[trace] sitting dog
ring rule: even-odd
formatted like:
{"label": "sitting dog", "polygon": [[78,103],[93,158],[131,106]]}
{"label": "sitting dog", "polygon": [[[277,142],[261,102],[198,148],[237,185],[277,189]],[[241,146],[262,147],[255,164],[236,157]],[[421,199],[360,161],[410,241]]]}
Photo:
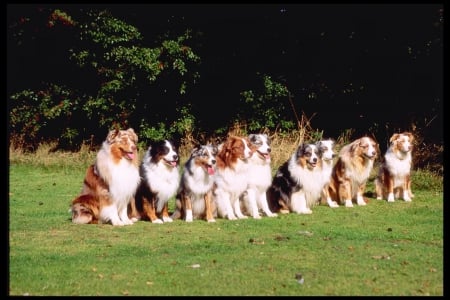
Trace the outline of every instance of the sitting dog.
{"label": "sitting dog", "polygon": [[407,202],[412,201],[413,196],[411,189],[411,174],[412,154],[414,138],[413,134],[409,132],[394,133],[390,139],[390,144],[384,156],[384,160],[380,165],[378,175],[375,181],[375,185],[377,197],[378,200],[385,199],[389,202],[394,202],[396,197],[397,199],[401,198]]}
{"label": "sitting dog", "polygon": [[267,198],[270,210],[274,212],[286,213],[293,212],[300,214],[312,214],[311,208],[318,203],[324,186],[323,180],[319,180],[321,176],[317,170],[320,166],[321,162],[319,150],[316,144],[308,143],[302,143],[286,162],[280,166],[272,180],[271,186],[267,189]]}
{"label": "sitting dog", "polygon": [[136,193],[135,202],[135,208],[137,213],[132,214],[136,219],[149,220],[153,223],[161,224],[165,222],[172,222],[168,210],[168,203],[170,198],[175,195],[179,186],[179,177],[178,162],[179,158],[177,150],[172,142],[167,140],[152,142],[145,154],[142,162],[140,166],[140,175],[142,179]]}
{"label": "sitting dog", "polygon": [[259,211],[260,209],[267,217],[275,217],[278,215],[270,211],[267,200],[266,191],[271,184],[272,177],[271,173],[270,140],[266,134],[250,134],[248,137],[253,154],[248,161],[249,164],[247,172],[248,188],[241,196],[242,210],[250,214],[253,218],[257,219],[261,218]]}
{"label": "sitting dog", "polygon": [[334,163],[334,159],[336,155],[334,151],[334,147],[335,143],[333,139],[325,139],[317,142],[316,145],[319,150],[319,155],[321,159],[321,163],[319,168],[317,168],[317,172],[319,172],[318,180],[323,181],[323,188],[321,197],[320,202],[326,204],[330,207],[334,208],[339,206],[336,201],[332,200],[329,194],[328,187],[331,178],[331,174]]}
{"label": "sitting dog", "polygon": [[137,145],[138,138],[133,129],[129,128],[128,130],[120,130],[116,129],[109,132],[98,153],[94,164],[88,167],[84,180],[83,187],[80,196],[74,199],[71,204],[72,222],[77,224],[100,223],[110,223],[115,226],[129,225],[134,223],[129,219],[127,210],[129,203],[133,201],[136,190],[140,181],[138,164]]}
{"label": "sitting dog", "polygon": [[239,196],[247,189],[248,184],[247,171],[249,166],[248,161],[252,154],[252,151],[249,147],[250,143],[247,137],[230,136],[223,144],[219,145],[219,151],[216,157],[217,163],[217,172],[215,176],[213,192],[214,201],[217,208],[217,213],[218,217],[225,218],[232,220],[248,218],[241,212]]}
{"label": "sitting dog", "polygon": [[209,222],[215,222],[214,216],[215,206],[212,200],[212,191],[214,180],[216,160],[215,156],[217,155],[218,150],[216,146],[208,144],[209,145],[200,145],[193,149],[187,162],[185,163],[176,199],[176,207],[174,212],[171,217],[173,219],[184,218],[186,222],[191,222],[195,219],[205,219]]}
{"label": "sitting dog", "polygon": [[329,194],[331,199],[341,205],[343,204],[347,207],[353,207],[352,200],[356,200],[358,205],[366,205],[366,201],[363,196],[367,181],[373,168],[374,162],[379,154],[379,145],[370,137],[366,136],[355,140],[341,148],[337,161],[332,170],[331,178],[328,187]]}

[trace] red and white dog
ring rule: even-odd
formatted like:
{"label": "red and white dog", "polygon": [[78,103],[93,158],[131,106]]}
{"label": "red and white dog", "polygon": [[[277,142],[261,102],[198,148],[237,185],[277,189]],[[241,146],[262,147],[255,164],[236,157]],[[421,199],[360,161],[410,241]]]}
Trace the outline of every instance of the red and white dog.
{"label": "red and white dog", "polygon": [[134,224],[128,217],[127,209],[134,196],[140,180],[138,165],[137,145],[138,138],[133,129],[129,128],[128,130],[110,130],[98,153],[94,164],[88,167],[85,177],[83,187],[80,195],[72,201],[71,207],[72,219],[73,223],[79,224],[96,223],[110,223],[117,226]]}
{"label": "red and white dog", "polygon": [[318,180],[322,177],[319,170],[321,162],[319,150],[316,144],[306,143],[302,143],[286,162],[280,166],[273,178],[271,185],[267,191],[267,198],[271,211],[276,212],[287,213],[292,212],[300,214],[312,214],[311,208],[319,202],[324,185],[323,180]]}
{"label": "red and white dog", "polygon": [[394,202],[396,197],[397,199],[401,198],[407,202],[412,201],[413,196],[411,189],[411,174],[412,154],[414,138],[413,134],[409,132],[394,133],[390,139],[390,144],[384,156],[384,160],[380,165],[378,175],[375,181],[376,192],[378,200],[385,199],[389,202]]}
{"label": "red and white dog", "polygon": [[135,202],[135,207],[137,211],[132,216],[138,219],[149,220],[153,223],[161,224],[165,222],[172,222],[168,210],[168,203],[170,198],[174,196],[179,186],[179,176],[178,163],[179,157],[176,149],[173,143],[168,140],[157,141],[152,142],[145,154],[142,162],[140,166],[140,175],[142,179],[136,193]]}
{"label": "red and white dog", "polygon": [[247,188],[248,184],[247,171],[249,166],[248,161],[252,154],[252,150],[248,147],[250,143],[247,137],[241,137],[231,136],[219,147],[219,151],[216,157],[217,161],[217,172],[215,178],[215,186],[213,191],[214,199],[217,209],[217,215],[222,218],[226,218],[230,220],[248,218],[241,212],[239,197]]}
{"label": "red and white dog", "polygon": [[261,218],[259,211],[261,210],[267,216],[276,218],[277,214],[270,211],[267,200],[266,191],[271,184],[272,179],[270,162],[271,160],[270,154],[271,150],[269,137],[265,134],[251,134],[248,136],[250,143],[250,148],[254,151],[249,161],[249,167],[247,173],[248,187],[246,191],[241,195],[241,199],[245,212],[249,213],[253,218],[257,219]]}
{"label": "red and white dog", "polygon": [[194,148],[187,162],[185,163],[176,200],[176,207],[171,219],[184,218],[186,222],[191,222],[195,219],[205,219],[209,222],[215,222],[214,216],[215,206],[212,197],[212,191],[214,183],[215,169],[216,161],[216,157],[218,150],[216,146],[209,144],[207,145],[200,145]]}
{"label": "red and white dog", "polygon": [[379,147],[375,140],[366,136],[360,138],[341,148],[337,161],[333,168],[328,190],[330,195],[331,199],[339,204],[345,204],[346,207],[353,207],[352,200],[356,200],[357,205],[367,205],[363,196],[367,181],[373,168],[374,162],[379,154]]}

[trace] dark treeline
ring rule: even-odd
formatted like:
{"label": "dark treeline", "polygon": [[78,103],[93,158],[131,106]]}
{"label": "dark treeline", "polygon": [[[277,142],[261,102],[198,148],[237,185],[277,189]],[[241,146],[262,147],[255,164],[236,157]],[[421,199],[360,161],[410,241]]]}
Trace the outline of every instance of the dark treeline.
{"label": "dark treeline", "polygon": [[[311,126],[323,131],[325,136],[337,138],[344,130],[353,129],[354,135],[373,134],[384,146],[392,132],[417,129],[428,142],[441,144],[443,139],[443,4],[407,4],[383,5],[369,4],[227,5],[174,4],[166,5],[122,5],[91,5],[89,8],[108,9],[113,16],[136,27],[144,38],[141,43],[150,47],[156,44],[154,39],[167,32],[178,36],[187,28],[192,30],[191,47],[201,60],[193,69],[200,75],[195,81],[190,81],[187,92],[181,96],[170,78],[155,83],[151,88],[143,85],[138,94],[153,105],[146,118],[167,121],[164,116],[174,112],[181,106],[188,106],[195,119],[195,131],[211,135],[215,134],[217,129],[231,126],[242,103],[241,92],[248,90],[257,91],[260,87],[260,74],[266,74],[289,90],[296,114],[311,116]],[[38,89],[43,81],[65,82],[95,90],[98,79],[94,73],[88,73],[70,64],[64,65],[73,42],[71,35],[53,33],[39,36],[36,32],[24,32],[26,47],[17,43],[12,34],[8,33],[7,79],[7,92],[9,96],[25,89]],[[39,13],[39,5],[15,5],[8,8],[8,31],[23,17],[37,18],[46,16]],[[82,131],[80,139],[86,141],[91,133],[102,138],[107,130],[94,121],[84,118],[79,121],[89,125],[91,130]],[[83,5],[56,6],[71,13],[74,19]],[[295,114],[289,105],[288,98],[284,97],[287,114],[284,118],[295,120]],[[246,119],[252,119],[252,109],[246,111]],[[138,121],[130,120],[129,124],[138,129]],[[46,41],[33,39],[37,35]]]}

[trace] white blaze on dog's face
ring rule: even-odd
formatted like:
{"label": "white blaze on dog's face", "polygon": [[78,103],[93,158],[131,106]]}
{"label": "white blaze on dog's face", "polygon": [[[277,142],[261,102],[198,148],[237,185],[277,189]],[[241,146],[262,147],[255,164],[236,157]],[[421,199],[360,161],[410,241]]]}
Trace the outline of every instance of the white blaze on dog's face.
{"label": "white blaze on dog's face", "polygon": [[268,161],[266,162],[270,162],[271,159],[270,154],[271,150],[270,145],[270,140],[266,134],[250,134],[249,137],[250,142],[254,148],[255,150],[255,154],[260,156],[261,158],[262,159]]}
{"label": "white blaze on dog's face", "polygon": [[321,154],[321,156],[324,161],[328,161],[333,160],[333,159],[336,155],[333,148],[334,148],[334,141],[332,140],[321,140],[323,141],[319,141],[317,145]]}
{"label": "white blaze on dog's face", "polygon": [[314,169],[317,165],[319,158],[319,151],[316,145],[312,144],[305,144],[307,143],[300,145],[297,151],[297,159],[298,163],[302,166],[306,166],[310,170]]}
{"label": "white blaze on dog's face", "polygon": [[215,171],[216,160],[215,157],[217,154],[218,150],[216,146],[210,145],[201,145],[193,150],[191,156],[196,159],[195,163],[199,165],[210,175],[214,175]]}
{"label": "white blaze on dog's face", "polygon": [[127,129],[129,130],[122,130],[114,129],[109,132],[106,140],[111,147],[111,152],[112,150],[114,156],[118,158],[122,158],[123,157],[129,160],[135,159],[137,154],[137,148],[136,144],[138,140],[137,136],[132,128]]}
{"label": "white blaze on dog's face", "polygon": [[358,146],[361,148],[362,152],[363,155],[370,159],[372,159],[376,157],[378,152],[378,148],[376,142],[370,138],[368,137],[364,137],[360,139],[359,144]]}
{"label": "white blaze on dog's face", "polygon": [[179,159],[179,157],[174,145],[168,140],[164,140],[152,144],[149,148],[144,159],[144,161],[150,160],[156,164],[161,161],[166,165],[170,167],[176,167]]}
{"label": "white blaze on dog's face", "polygon": [[166,139],[165,144],[166,149],[167,147],[167,154],[163,156],[164,160],[170,165],[174,167],[176,167],[178,160],[178,155],[172,144],[168,141]]}
{"label": "white blaze on dog's face", "polygon": [[412,150],[413,146],[412,142],[413,138],[412,135],[408,134],[394,134],[391,139],[391,145],[395,148],[404,153],[410,152]]}

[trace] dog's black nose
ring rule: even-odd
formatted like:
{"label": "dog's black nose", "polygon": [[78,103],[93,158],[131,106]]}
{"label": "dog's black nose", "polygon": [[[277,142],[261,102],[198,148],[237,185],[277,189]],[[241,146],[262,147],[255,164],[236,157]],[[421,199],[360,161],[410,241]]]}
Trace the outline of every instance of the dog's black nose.
{"label": "dog's black nose", "polygon": [[173,159],[176,160],[178,160],[178,155],[174,154],[176,155],[173,155]]}
{"label": "dog's black nose", "polygon": [[212,164],[216,164],[216,160],[212,160]]}
{"label": "dog's black nose", "polygon": [[317,162],[317,158],[313,158],[313,162]]}
{"label": "dog's black nose", "polygon": [[267,151],[269,154],[271,152],[271,148],[268,148]]}

